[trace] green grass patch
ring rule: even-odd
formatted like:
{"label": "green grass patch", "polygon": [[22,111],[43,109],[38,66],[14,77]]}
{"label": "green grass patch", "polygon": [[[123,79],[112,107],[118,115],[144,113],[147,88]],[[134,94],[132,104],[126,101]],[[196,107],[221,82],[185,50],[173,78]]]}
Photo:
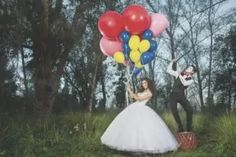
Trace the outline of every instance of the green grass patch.
{"label": "green grass patch", "polygon": [[[126,157],[137,156],[178,157],[233,157],[236,151],[235,148],[236,142],[236,118],[235,114],[225,114],[218,117],[212,117],[206,114],[194,114],[193,123],[194,130],[197,136],[199,144],[197,149],[192,151],[183,151],[179,150],[175,152],[154,155],[136,154],[132,154],[115,151],[107,148],[100,143],[100,138],[106,128],[109,124],[120,111],[108,111],[110,112],[88,113],[79,112],[73,113],[69,113],[61,115],[54,115],[43,121],[37,120],[22,116],[12,117],[1,117],[0,123],[1,127],[0,134],[0,157],[78,157]],[[174,134],[176,131],[176,125],[171,113],[166,112],[160,115]],[[185,114],[181,112],[181,117],[185,122]]]}

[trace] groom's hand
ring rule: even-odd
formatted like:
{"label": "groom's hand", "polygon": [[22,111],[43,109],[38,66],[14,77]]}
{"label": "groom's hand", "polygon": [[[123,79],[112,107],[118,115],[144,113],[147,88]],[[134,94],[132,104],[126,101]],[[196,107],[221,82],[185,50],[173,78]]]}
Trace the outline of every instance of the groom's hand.
{"label": "groom's hand", "polygon": [[176,63],[177,60],[175,58],[173,59],[172,60],[171,62]]}

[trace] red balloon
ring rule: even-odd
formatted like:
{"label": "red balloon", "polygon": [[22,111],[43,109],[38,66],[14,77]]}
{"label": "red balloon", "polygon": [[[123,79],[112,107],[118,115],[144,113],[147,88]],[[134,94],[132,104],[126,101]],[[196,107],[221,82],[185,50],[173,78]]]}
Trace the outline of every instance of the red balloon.
{"label": "red balloon", "polygon": [[124,27],[123,22],[122,15],[114,11],[108,11],[103,14],[102,14],[100,18],[99,17],[98,26],[99,30],[102,35],[108,38],[112,38],[112,39],[117,37],[123,29]]}
{"label": "red balloon", "polygon": [[132,34],[141,34],[144,30],[148,29],[150,25],[151,19],[148,13],[144,7],[137,5],[129,5],[123,12],[124,19],[125,25],[125,29],[131,33]]}

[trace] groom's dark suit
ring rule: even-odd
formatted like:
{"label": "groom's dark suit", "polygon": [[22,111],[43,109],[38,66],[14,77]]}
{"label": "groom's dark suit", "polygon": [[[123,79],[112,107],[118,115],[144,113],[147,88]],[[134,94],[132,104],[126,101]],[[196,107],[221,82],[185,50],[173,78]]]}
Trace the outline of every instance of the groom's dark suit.
{"label": "groom's dark suit", "polygon": [[175,79],[172,91],[169,98],[169,105],[175,119],[178,125],[178,128],[180,132],[183,131],[183,126],[178,113],[177,107],[177,103],[180,103],[186,112],[187,118],[187,131],[191,131],[192,127],[192,117],[193,109],[186,97],[184,91],[189,85],[193,83],[193,82],[192,78],[188,78],[186,79],[180,74],[176,71],[174,71],[172,70],[172,66],[173,62],[171,62],[168,67],[167,70],[167,72],[174,76],[175,76],[176,79]]}

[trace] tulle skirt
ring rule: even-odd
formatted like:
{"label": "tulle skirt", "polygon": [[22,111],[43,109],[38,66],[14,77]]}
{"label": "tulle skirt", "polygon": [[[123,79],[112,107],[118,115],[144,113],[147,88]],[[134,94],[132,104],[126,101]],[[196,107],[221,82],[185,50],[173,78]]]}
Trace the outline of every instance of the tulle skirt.
{"label": "tulle skirt", "polygon": [[121,151],[137,152],[148,153],[164,153],[164,152],[177,150],[179,146],[175,138],[161,118],[152,109],[141,102],[135,102],[127,107],[115,117],[115,118],[108,127],[104,133],[101,138],[101,142],[105,145],[113,149]]}

